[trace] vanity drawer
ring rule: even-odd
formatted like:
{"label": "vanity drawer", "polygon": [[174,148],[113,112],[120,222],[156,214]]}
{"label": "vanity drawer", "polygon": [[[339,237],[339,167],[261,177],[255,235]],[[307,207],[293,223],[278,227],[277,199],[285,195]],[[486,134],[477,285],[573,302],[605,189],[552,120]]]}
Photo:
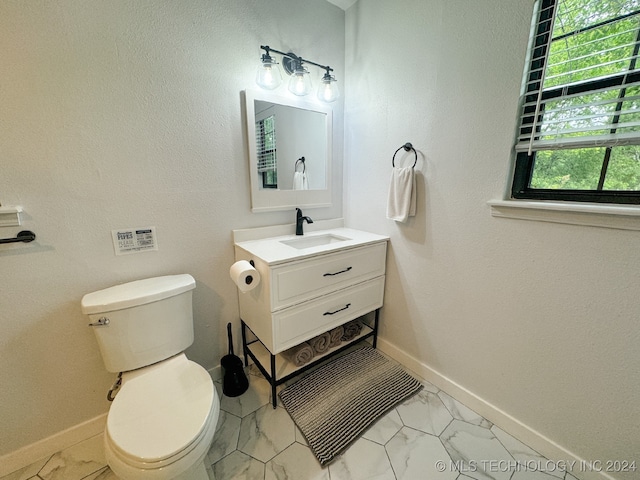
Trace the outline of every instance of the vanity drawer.
{"label": "vanity drawer", "polygon": [[386,242],[375,244],[310,259],[274,268],[272,274],[271,310],[277,311],[283,308],[303,302],[369,279],[385,274]]}
{"label": "vanity drawer", "polygon": [[382,306],[383,302],[385,276],[381,276],[376,278],[300,305],[294,306],[273,314],[274,342],[272,353],[278,353],[312,338],[348,321],[357,318]]}

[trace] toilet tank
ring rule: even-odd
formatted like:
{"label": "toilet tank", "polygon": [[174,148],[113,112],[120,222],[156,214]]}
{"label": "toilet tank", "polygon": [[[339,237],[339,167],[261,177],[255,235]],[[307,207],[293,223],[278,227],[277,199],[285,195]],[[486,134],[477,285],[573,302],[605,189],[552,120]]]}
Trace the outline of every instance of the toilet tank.
{"label": "toilet tank", "polygon": [[192,291],[195,287],[195,281],[191,275],[182,274],[150,278],[118,285],[85,295],[81,302],[82,312],[89,316],[91,326],[96,337],[106,369],[111,372],[119,372],[132,370],[158,362],[183,351],[193,343]]}

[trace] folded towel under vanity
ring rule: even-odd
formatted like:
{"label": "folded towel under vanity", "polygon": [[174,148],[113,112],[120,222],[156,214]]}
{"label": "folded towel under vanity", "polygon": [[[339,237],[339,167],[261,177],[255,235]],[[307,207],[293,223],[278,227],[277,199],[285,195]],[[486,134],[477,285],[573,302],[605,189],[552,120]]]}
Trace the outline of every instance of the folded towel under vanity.
{"label": "folded towel under vanity", "polygon": [[326,352],[330,348],[330,344],[331,338],[329,332],[326,332],[313,338],[308,341],[309,345],[312,347],[313,351],[317,354],[322,354]]}
{"label": "folded towel under vanity", "polygon": [[359,335],[362,330],[363,326],[362,322],[359,320],[354,320],[349,322],[344,325],[344,333],[342,337],[342,341],[349,341]]}
{"label": "folded towel under vanity", "polygon": [[344,327],[342,326],[338,326],[328,332],[330,336],[329,348],[332,348],[339,345],[341,343],[343,334],[344,334]]}
{"label": "folded towel under vanity", "polygon": [[306,341],[283,352],[284,357],[295,365],[297,366],[301,366],[311,361],[315,354],[313,348]]}

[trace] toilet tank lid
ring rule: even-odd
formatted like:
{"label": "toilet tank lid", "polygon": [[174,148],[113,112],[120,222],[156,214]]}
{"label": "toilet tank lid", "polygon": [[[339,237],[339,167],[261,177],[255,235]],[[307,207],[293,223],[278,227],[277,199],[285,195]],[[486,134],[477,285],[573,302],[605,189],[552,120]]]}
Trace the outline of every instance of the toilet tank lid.
{"label": "toilet tank lid", "polygon": [[195,280],[190,274],[180,274],[149,278],[121,284],[98,291],[84,295],[81,302],[82,313],[87,314],[103,313],[143,305],[181,294],[195,288]]}

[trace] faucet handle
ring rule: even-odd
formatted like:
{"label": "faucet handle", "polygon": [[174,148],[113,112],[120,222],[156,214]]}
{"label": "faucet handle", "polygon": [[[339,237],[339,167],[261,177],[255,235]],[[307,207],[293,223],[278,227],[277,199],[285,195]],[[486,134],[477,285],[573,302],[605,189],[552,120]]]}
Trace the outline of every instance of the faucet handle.
{"label": "faucet handle", "polygon": [[300,208],[296,208],[296,235],[303,235],[303,224],[305,221],[310,224],[311,223],[313,223],[313,221],[310,217],[306,216],[303,216],[302,210]]}

